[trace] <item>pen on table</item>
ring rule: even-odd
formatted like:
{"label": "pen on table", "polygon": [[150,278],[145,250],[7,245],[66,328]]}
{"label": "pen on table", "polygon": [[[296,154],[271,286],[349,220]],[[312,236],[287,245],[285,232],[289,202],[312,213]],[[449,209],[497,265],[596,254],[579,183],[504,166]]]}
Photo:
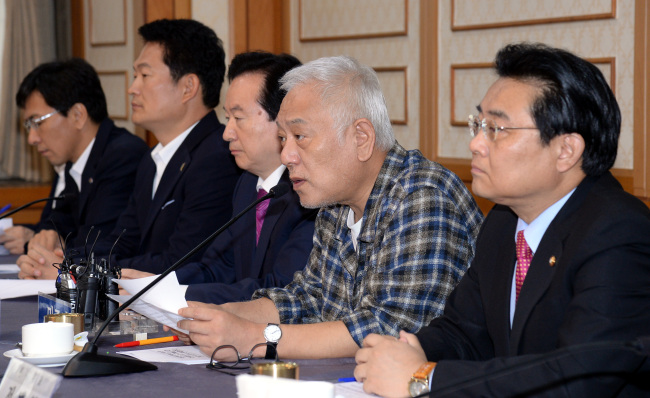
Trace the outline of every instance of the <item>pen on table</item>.
{"label": "pen on table", "polygon": [[132,347],[136,346],[153,344],[171,342],[179,340],[177,335],[173,335],[175,336],[171,336],[149,339],[141,340],[122,343],[113,346],[119,348],[126,347]]}
{"label": "pen on table", "polygon": [[343,377],[338,379],[338,382],[342,383],[349,382],[354,382],[356,381],[355,377]]}
{"label": "pen on table", "polygon": [[5,212],[11,208],[11,204],[10,203],[6,205],[0,209],[0,214],[4,213]]}

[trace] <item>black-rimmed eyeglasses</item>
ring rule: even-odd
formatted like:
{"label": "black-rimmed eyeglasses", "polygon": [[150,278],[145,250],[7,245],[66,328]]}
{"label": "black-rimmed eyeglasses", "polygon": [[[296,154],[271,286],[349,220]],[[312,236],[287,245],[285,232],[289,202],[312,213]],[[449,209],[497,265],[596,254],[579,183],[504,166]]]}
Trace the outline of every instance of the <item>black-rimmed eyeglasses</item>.
{"label": "black-rimmed eyeglasses", "polygon": [[486,138],[491,141],[496,141],[498,134],[504,130],[536,130],[539,128],[533,127],[512,127],[498,126],[493,120],[487,119],[481,119],[477,116],[470,114],[468,122],[469,130],[472,137],[476,137],[480,132],[482,130]]}
{"label": "black-rimmed eyeglasses", "polygon": [[[255,358],[253,355],[256,349],[263,346],[267,346],[274,343],[258,343],[251,349],[246,357],[242,357],[236,347],[232,345],[226,345],[218,346],[212,353],[210,361],[206,368],[219,371],[227,374],[234,375],[240,374],[227,371],[229,370],[234,370],[249,369],[253,363],[258,361],[263,362],[267,362],[278,361],[277,351],[274,360],[265,360],[264,356]],[[219,360],[215,359],[218,352],[220,357],[235,358],[231,360]]]}

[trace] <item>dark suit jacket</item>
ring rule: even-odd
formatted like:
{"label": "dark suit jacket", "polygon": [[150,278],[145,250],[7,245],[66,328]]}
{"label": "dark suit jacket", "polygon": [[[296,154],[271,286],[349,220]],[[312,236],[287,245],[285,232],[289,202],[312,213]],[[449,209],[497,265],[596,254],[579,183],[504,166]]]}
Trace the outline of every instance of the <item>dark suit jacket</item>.
{"label": "dark suit jacket", "polygon": [[[51,200],[46,204],[38,224],[34,228],[36,232],[45,229],[54,229],[53,223],[64,238],[69,232],[68,247],[78,247],[83,246],[90,227],[107,232],[114,228],[119,215],[126,205],[133,189],[138,162],[149,149],[144,141],[122,128],[116,127],[111,119],[106,119],[100,124],[94,143],[83,171],[79,196],[71,201],[59,202],[53,210]],[[53,196],[58,180],[57,173],[49,196]]]}
{"label": "dark suit jacket", "polygon": [[[227,220],[232,212],[231,202],[233,189],[239,175],[239,171],[222,136],[224,127],[218,120],[215,113],[211,111],[195,126],[172,157],[163,174],[153,200],[151,196],[156,168],[151,156],[145,155],[138,168],[135,189],[111,236],[94,251],[104,256],[109,253],[110,247],[122,231],[126,231],[115,247],[115,257],[122,268],[131,268],[154,273],[160,273],[186,254]],[[199,251],[192,259],[198,260],[204,251]]]}
{"label": "dark suit jacket", "polygon": [[[496,205],[484,222],[477,241],[476,255],[471,267],[448,299],[444,314],[418,333],[428,360],[438,361],[433,378],[433,390],[468,377],[479,377],[514,366],[518,366],[556,349],[586,342],[609,340],[627,341],[650,333],[650,212],[644,204],[625,192],[610,173],[598,178],[585,178],[548,227],[534,256],[518,300],[511,330],[509,318],[510,297],[515,261],[515,232],[517,216],[506,207]],[[538,366],[524,379],[503,378],[481,382],[453,396],[499,396],[528,395],[577,397],[614,396],[636,390],[622,377],[589,377],[566,381],[565,371],[552,366]],[[621,371],[631,371],[640,365],[640,356],[621,365]]]}
{"label": "dark suit jacket", "polygon": [[[219,304],[227,302],[249,300],[255,290],[261,288],[286,286],[292,279],[295,272],[304,268],[312,248],[312,239],[317,209],[306,209],[301,206],[298,195],[291,189],[286,195],[271,199],[263,225],[257,247],[255,243],[255,211],[251,210],[235,223],[215,240],[208,249],[200,262],[189,264],[176,272],[181,283],[190,284],[186,293],[186,299]],[[258,177],[246,171],[240,178],[233,197],[233,214],[237,214],[257,198],[256,186]],[[288,174],[286,170],[280,181],[289,182]]]}

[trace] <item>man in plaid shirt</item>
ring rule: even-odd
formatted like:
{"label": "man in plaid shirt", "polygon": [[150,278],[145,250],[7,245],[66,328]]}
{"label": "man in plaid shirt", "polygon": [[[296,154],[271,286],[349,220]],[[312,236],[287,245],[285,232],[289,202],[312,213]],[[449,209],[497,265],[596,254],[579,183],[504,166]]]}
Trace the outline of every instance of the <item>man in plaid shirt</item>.
{"label": "man in plaid shirt", "polygon": [[[353,356],[366,335],[373,333],[398,335],[400,330],[416,331],[442,312],[446,298],[464,273],[474,254],[474,241],[483,218],[472,197],[458,177],[440,165],[425,159],[419,151],[407,151],[395,141],[377,76],[371,69],[347,57],[322,58],[288,72],[282,80],[287,93],[277,119],[283,148],[282,159],[290,171],[291,181],[304,207],[321,207],[316,223],[313,249],[305,269],[297,274],[287,287],[257,290],[252,301],[214,306],[194,302],[178,313],[192,320],[179,321],[179,327],[190,331],[189,337],[208,355],[219,345],[232,344],[243,354],[265,339],[273,344],[282,358],[316,358]],[[265,347],[260,347],[254,356],[265,356]]]}

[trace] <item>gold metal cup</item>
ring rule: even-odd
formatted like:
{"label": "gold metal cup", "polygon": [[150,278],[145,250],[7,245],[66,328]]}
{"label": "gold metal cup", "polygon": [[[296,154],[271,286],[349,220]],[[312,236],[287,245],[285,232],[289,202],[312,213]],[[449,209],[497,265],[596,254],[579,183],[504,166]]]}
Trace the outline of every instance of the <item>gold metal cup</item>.
{"label": "gold metal cup", "polygon": [[73,324],[74,336],[84,331],[84,314],[76,313],[60,313],[58,314],[51,314],[45,315],[44,320],[46,322],[52,321],[53,322],[62,322],[69,323]]}
{"label": "gold metal cup", "polygon": [[288,362],[281,362],[277,362],[255,363],[251,365],[251,375],[264,375],[271,376],[275,378],[280,378],[299,379],[299,364]]}

